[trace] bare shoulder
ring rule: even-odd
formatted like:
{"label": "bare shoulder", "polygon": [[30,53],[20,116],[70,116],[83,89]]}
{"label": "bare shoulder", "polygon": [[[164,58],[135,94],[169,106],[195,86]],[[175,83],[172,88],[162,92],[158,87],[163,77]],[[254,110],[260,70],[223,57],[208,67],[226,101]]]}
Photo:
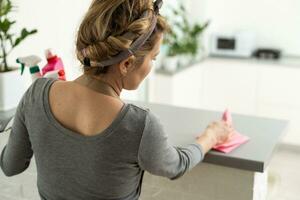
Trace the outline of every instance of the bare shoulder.
{"label": "bare shoulder", "polygon": [[76,94],[72,92],[72,87],[71,87],[69,82],[67,81],[63,81],[57,80],[53,82],[49,91],[49,98],[50,102],[52,100],[56,101],[62,98],[65,102],[68,98],[71,98],[70,94]]}
{"label": "bare shoulder", "polygon": [[70,129],[80,134],[88,136],[95,135],[99,133],[105,129],[111,124],[118,114],[123,106],[123,102],[112,97],[107,96],[91,90],[90,89],[72,82],[73,81],[55,81],[52,86],[51,90],[49,92],[49,102],[52,112],[55,117],[61,124]]}
{"label": "bare shoulder", "polygon": [[91,105],[89,106],[98,105],[103,105],[103,107],[107,106],[120,107],[124,104],[119,100],[113,97],[96,92],[84,86],[77,84],[72,81],[55,81],[52,86],[51,89],[50,94],[53,98],[57,98],[70,103],[80,102],[82,106],[83,105]]}

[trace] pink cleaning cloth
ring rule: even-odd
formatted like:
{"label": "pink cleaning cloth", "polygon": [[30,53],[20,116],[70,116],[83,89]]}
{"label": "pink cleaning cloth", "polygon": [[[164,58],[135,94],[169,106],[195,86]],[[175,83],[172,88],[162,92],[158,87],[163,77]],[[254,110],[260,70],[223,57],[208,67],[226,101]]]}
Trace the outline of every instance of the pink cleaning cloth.
{"label": "pink cleaning cloth", "polygon": [[[248,140],[249,142],[249,137],[243,135],[236,131],[234,131],[234,132],[230,139],[226,142],[222,144],[215,145],[213,148],[213,149],[221,152],[228,153],[240,146],[240,145],[246,143]],[[232,118],[231,114],[228,109],[224,112],[222,119],[227,122],[227,123],[232,125]]]}

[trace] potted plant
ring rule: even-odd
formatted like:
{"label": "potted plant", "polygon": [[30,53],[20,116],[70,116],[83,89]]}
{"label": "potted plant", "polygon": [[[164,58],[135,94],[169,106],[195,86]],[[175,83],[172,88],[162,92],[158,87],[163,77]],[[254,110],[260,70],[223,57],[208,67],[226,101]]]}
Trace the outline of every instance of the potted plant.
{"label": "potted plant", "polygon": [[165,38],[164,43],[167,47],[167,51],[166,56],[163,63],[164,68],[167,68],[172,71],[176,70],[178,66],[179,67],[185,66],[189,64],[196,59],[196,58],[200,53],[200,49],[202,48],[200,38],[204,31],[208,26],[209,22],[202,24],[197,23],[191,24],[187,18],[187,11],[184,5],[181,3],[178,8],[171,8],[171,16],[167,17],[170,23],[172,28],[169,34],[166,34]]}
{"label": "potted plant", "polygon": [[9,15],[13,12],[15,7],[10,0],[0,0],[0,110],[7,110],[16,107],[18,103],[24,92],[23,86],[24,84],[20,77],[20,73],[17,67],[13,67],[9,66],[7,58],[13,49],[15,48],[30,35],[37,33],[37,30],[34,29],[29,31],[25,28],[22,29],[20,34],[16,36],[17,35],[11,32],[11,27],[17,22],[9,20]]}

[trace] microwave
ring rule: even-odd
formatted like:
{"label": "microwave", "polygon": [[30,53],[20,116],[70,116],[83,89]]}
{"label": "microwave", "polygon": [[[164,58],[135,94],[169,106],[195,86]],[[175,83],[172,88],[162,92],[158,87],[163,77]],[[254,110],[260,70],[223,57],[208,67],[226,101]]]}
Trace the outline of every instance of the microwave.
{"label": "microwave", "polygon": [[254,34],[250,32],[239,32],[241,33],[231,34],[216,34],[216,33],[211,35],[210,48],[210,55],[215,56],[223,56],[234,57],[249,58],[252,56],[253,52],[256,48],[256,39],[255,34]]}

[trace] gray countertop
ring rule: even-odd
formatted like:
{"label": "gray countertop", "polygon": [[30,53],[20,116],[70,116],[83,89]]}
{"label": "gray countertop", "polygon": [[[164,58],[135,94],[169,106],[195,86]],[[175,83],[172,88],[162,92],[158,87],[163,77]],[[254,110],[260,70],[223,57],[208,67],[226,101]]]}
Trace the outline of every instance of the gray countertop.
{"label": "gray countertop", "polygon": [[[264,172],[268,164],[277,145],[280,141],[288,126],[288,121],[282,120],[235,114],[233,112],[233,122],[236,129],[241,133],[250,137],[250,141],[228,154],[221,153],[213,150],[208,153],[205,157],[204,162],[256,172]],[[203,131],[211,121],[219,120],[223,114],[221,112],[172,106],[168,105],[127,100],[124,102],[132,103],[136,105],[148,108],[160,118],[165,130],[169,136],[170,142],[174,145],[179,146],[183,146],[195,141],[195,137],[203,132]],[[6,112],[0,112],[0,124],[12,117],[15,110],[11,110]]]}
{"label": "gray countertop", "polygon": [[[205,157],[204,162],[224,166],[257,172],[264,172],[268,164],[277,145],[280,141],[288,126],[289,122],[284,120],[274,119],[243,115],[232,113],[234,126],[240,133],[250,137],[250,141],[242,145],[230,153],[226,154],[211,150]],[[222,113],[213,111],[180,107],[153,103],[149,103],[134,101],[125,101],[129,103],[148,108],[159,117],[167,133],[172,144],[178,146],[182,146],[195,141],[195,137],[203,132],[203,131],[211,121],[213,121],[221,119]]]}

